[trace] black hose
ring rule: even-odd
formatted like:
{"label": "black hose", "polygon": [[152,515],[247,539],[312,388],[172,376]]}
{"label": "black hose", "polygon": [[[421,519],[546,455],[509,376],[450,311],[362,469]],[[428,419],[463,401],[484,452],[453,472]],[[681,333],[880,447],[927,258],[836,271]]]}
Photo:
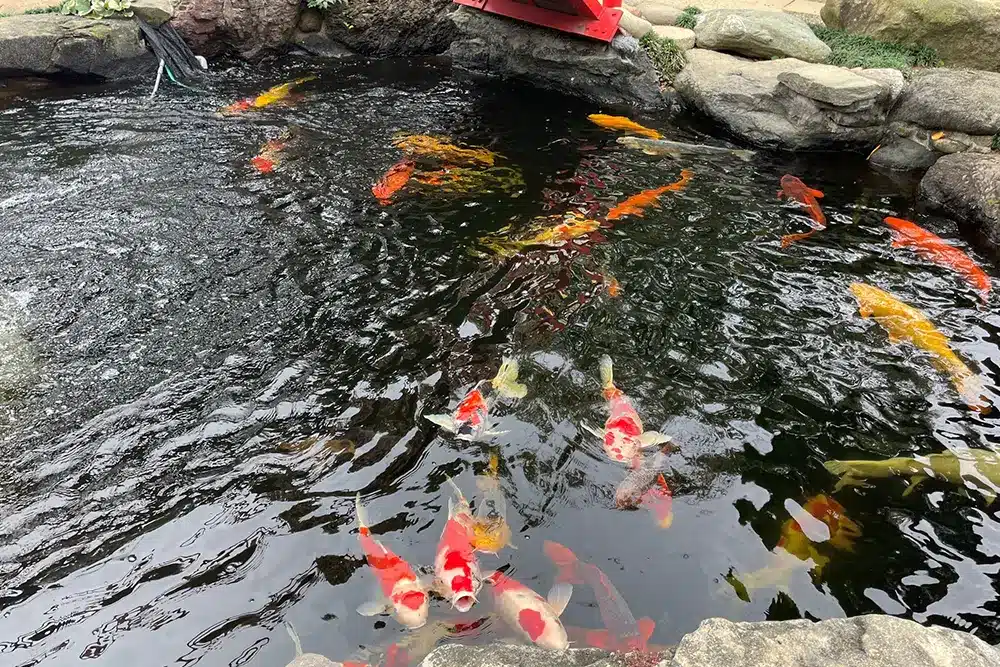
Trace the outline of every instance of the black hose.
{"label": "black hose", "polygon": [[180,79],[192,78],[200,74],[201,68],[194,54],[174,28],[167,23],[155,27],[137,17],[137,21],[147,44],[157,58],[163,60],[171,72]]}

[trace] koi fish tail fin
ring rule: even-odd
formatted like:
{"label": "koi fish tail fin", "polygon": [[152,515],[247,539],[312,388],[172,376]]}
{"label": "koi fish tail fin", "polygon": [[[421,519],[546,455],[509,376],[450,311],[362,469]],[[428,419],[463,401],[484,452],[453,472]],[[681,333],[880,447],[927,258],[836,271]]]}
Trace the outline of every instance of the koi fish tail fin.
{"label": "koi fish tail fin", "polygon": [[505,577],[504,573],[498,570],[497,570],[484,577],[482,577],[482,581],[491,585],[496,585],[500,583]]}
{"label": "koi fish tail fin", "polygon": [[756,152],[751,150],[734,150],[733,153],[735,155],[744,162],[748,162],[752,161],[756,154]]}
{"label": "koi fish tail fin", "polygon": [[613,377],[613,362],[610,356],[606,354],[601,357],[599,364],[600,376],[603,390],[606,391],[615,389]]}
{"label": "koi fish tail fin", "polygon": [[291,638],[294,644],[295,648],[295,654],[297,657],[303,655],[303,652],[301,644],[300,639],[297,634],[293,627],[290,623],[286,622],[284,625],[287,632]]}
{"label": "koi fish tail fin", "polygon": [[424,415],[426,419],[437,425],[448,432],[455,433],[458,429],[458,425],[452,416],[445,414],[432,414],[428,415]]}
{"label": "koi fish tail fin", "polygon": [[582,583],[582,579],[578,571],[578,566],[580,562],[576,555],[568,548],[561,544],[551,541],[545,541],[543,545],[543,551],[557,567],[556,582],[560,583],[577,584]]}
{"label": "koi fish tail fin", "polygon": [[493,387],[501,395],[507,398],[521,399],[527,395],[527,387],[523,384],[517,382],[519,369],[518,362],[514,359],[505,357],[497,374],[491,382]]}
{"label": "koi fish tail fin", "polygon": [[988,414],[992,409],[984,394],[985,388],[982,379],[977,375],[970,373],[957,375],[953,380],[954,385],[962,400],[973,410],[982,414]]}
{"label": "koi fish tail fin", "polygon": [[360,535],[370,535],[366,510],[364,508],[361,503],[361,498],[360,493],[357,493],[355,499],[356,520],[358,524]]}

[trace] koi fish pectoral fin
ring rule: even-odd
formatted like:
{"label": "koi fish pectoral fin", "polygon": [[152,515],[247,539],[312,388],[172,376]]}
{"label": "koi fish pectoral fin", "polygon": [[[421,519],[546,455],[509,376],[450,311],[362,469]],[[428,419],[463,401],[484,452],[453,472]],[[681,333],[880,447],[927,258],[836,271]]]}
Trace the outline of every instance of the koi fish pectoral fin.
{"label": "koi fish pectoral fin", "polygon": [[428,415],[423,415],[426,419],[449,432],[454,433],[458,430],[458,425],[454,418],[449,415],[443,414],[432,414]]}
{"label": "koi fish pectoral fin", "polygon": [[821,191],[814,189],[809,188],[809,193],[811,194],[817,198],[823,198],[825,194]]}
{"label": "koi fish pectoral fin", "polygon": [[588,423],[584,421],[580,421],[580,427],[594,436],[603,441],[605,436],[605,431],[602,429],[598,429],[592,426]]}
{"label": "koi fish pectoral fin", "polygon": [[646,431],[638,439],[640,445],[643,449],[665,444],[674,442],[669,436],[655,431]]}
{"label": "koi fish pectoral fin", "polygon": [[907,489],[902,492],[902,497],[906,497],[910,495],[917,487],[929,478],[927,475],[921,474],[916,474],[910,477],[910,483]]}
{"label": "koi fish pectoral fin", "polygon": [[368,617],[381,615],[389,613],[393,607],[385,600],[374,600],[362,604],[357,607],[358,614]]}
{"label": "koi fish pectoral fin", "polygon": [[567,606],[572,595],[573,587],[570,583],[556,583],[550,590],[547,597],[547,601],[557,616],[561,615]]}
{"label": "koi fish pectoral fin", "polygon": [[845,473],[838,481],[834,487],[833,491],[836,492],[846,487],[861,487],[866,485],[863,479]]}

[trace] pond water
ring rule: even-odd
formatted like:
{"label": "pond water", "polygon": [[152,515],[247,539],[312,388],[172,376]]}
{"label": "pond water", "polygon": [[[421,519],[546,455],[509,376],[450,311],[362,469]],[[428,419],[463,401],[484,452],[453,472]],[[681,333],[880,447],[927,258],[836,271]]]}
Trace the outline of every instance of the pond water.
{"label": "pond water", "polygon": [[[822,463],[833,458],[879,458],[1000,445],[997,417],[969,411],[925,357],[860,317],[847,285],[864,279],[923,309],[985,380],[991,400],[1000,374],[1000,317],[950,272],[890,246],[884,215],[911,217],[997,270],[949,221],[916,215],[907,187],[872,175],[860,157],[759,155],[751,164],[730,157],[659,160],[626,149],[585,117],[602,109],[513,84],[457,82],[440,62],[351,60],[321,67],[305,62],[219,69],[198,93],[167,86],[149,103],[149,85],[85,86],[0,99],[0,267],[4,345],[0,456],[0,662],[6,665],[281,665],[294,656],[283,623],[294,625],[306,649],[343,661],[404,638],[395,620],[355,614],[376,586],[358,543],[352,500],[360,491],[379,539],[413,563],[430,565],[447,513],[450,475],[472,496],[491,447],[449,439],[422,415],[450,411],[474,382],[492,377],[505,354],[519,358],[527,399],[498,405],[500,476],[517,549],[480,557],[484,571],[500,567],[544,594],[554,578],[542,541],[557,540],[606,571],[637,616],[656,621],[653,643],[670,645],[711,615],[740,620],[835,617],[882,612],[970,631],[1000,642],[996,576],[1000,567],[1000,522],[982,497],[933,480],[904,498],[901,479],[837,491]],[[613,492],[626,473],[579,424],[605,422],[597,362],[605,352],[614,358],[616,378],[647,424],[677,441],[666,477],[674,494],[672,526],[663,531],[648,513],[616,510]],[[495,151],[524,175],[516,193],[404,188],[387,207],[374,200],[370,187],[401,155],[391,140],[398,132],[438,134]],[[531,251],[504,261],[474,255],[478,237],[576,208],[596,216],[635,192],[674,182],[682,167],[694,173],[687,188],[571,249]],[[775,555],[792,510],[820,493],[836,498],[860,531],[848,549],[821,545],[828,559],[818,571]],[[774,198],[785,172],[823,190],[828,229],[784,250],[779,238],[809,228],[803,212]],[[316,72],[297,103],[221,119],[217,108],[280,82]],[[275,172],[262,176],[248,160],[289,124],[297,129]],[[563,618],[569,626],[601,627],[593,593],[578,586]],[[636,117],[676,140],[721,144],[687,121]],[[492,617],[462,641],[485,641],[508,634]],[[615,298],[591,278],[613,274],[622,288]],[[749,589],[742,600],[724,577],[731,572]],[[465,621],[489,614],[488,594]],[[431,619],[458,618],[437,601]]]}

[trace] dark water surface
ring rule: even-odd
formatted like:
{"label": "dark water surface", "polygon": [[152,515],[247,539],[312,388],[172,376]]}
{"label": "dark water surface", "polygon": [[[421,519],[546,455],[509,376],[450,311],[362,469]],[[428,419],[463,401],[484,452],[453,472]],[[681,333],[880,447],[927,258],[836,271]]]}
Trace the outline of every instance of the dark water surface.
{"label": "dark water surface", "polygon": [[[518,550],[480,558],[486,571],[511,562],[514,577],[545,593],[554,573],[540,546],[553,538],[605,570],[638,616],[656,620],[655,643],[671,644],[710,615],[749,620],[887,613],[973,631],[999,642],[1000,523],[983,499],[931,481],[903,499],[904,482],[891,480],[835,494],[862,532],[851,551],[837,551],[818,576],[794,567],[740,601],[722,576],[766,569],[789,516],[785,501],[803,503],[836,483],[821,465],[830,458],[871,458],[1000,445],[997,420],[970,412],[923,356],[859,317],[847,285],[861,278],[921,307],[983,375],[993,400],[1000,368],[1000,318],[950,273],[890,247],[884,215],[913,215],[910,196],[851,157],[659,160],[627,151],[585,117],[599,108],[518,86],[458,83],[434,63],[349,61],[321,69],[298,104],[220,120],[218,107],[313,70],[309,63],[216,72],[201,95],[169,86],[150,104],[149,86],[87,87],[0,101],[0,286],[4,363],[0,439],[0,660],[3,665],[282,665],[294,655],[282,622],[294,624],[306,649],[341,660],[403,637],[396,621],[356,615],[375,587],[353,529],[353,496],[360,490],[380,538],[413,563],[430,564],[446,513],[449,474],[471,493],[489,449],[443,438],[422,414],[450,411],[471,383],[492,376],[503,353],[518,356],[530,397],[499,409],[501,473]],[[604,422],[596,364],[605,351],[616,360],[616,376],[647,422],[679,442],[668,477],[675,493],[673,526],[660,531],[647,513],[615,510],[613,492],[624,473],[578,425]],[[501,153],[525,174],[523,193],[458,196],[404,190],[393,206],[379,207],[369,187],[400,155],[390,138],[399,131],[442,134]],[[602,211],[630,194],[675,181],[682,166],[695,172],[691,185],[642,217],[625,218],[581,251],[535,252],[504,263],[470,255],[482,234],[597,201]],[[783,173],[794,173],[824,192],[829,229],[785,251],[779,236],[807,229],[804,215],[774,198]],[[301,128],[277,172],[262,177],[247,160],[290,122]],[[572,626],[599,627],[593,594],[579,586],[563,619]],[[593,285],[584,270],[613,273],[623,287],[617,299]],[[967,248],[953,222],[918,217],[924,226]],[[692,128],[667,128],[669,138],[715,142]],[[505,631],[492,619],[469,641],[484,641]],[[431,618],[455,618],[438,602]]]}

